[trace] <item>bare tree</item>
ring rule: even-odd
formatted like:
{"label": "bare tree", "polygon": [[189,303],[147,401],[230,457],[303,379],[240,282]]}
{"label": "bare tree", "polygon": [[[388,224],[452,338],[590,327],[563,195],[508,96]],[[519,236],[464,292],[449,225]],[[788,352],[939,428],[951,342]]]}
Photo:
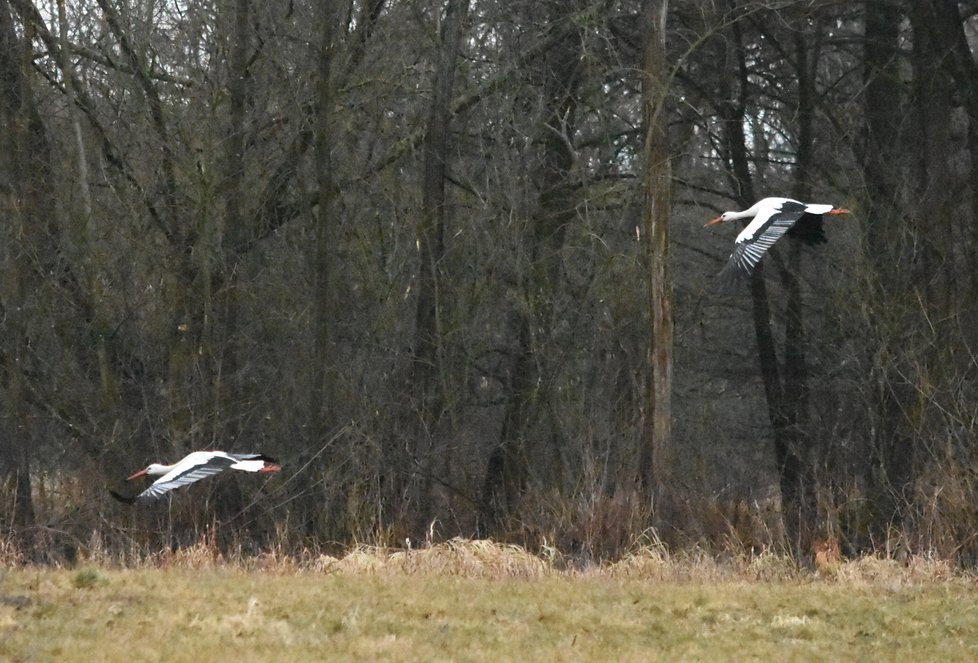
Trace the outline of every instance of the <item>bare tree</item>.
{"label": "bare tree", "polygon": [[672,412],[671,408],[673,335],[672,288],[669,248],[669,229],[671,214],[671,151],[668,139],[666,103],[670,80],[666,49],[667,0],[645,0],[642,5],[640,31],[644,35],[643,76],[642,83],[644,134],[643,223],[647,246],[647,257],[650,334],[649,339],[649,368],[647,407],[645,415],[645,430],[640,474],[647,494],[653,497],[655,520],[660,526],[677,526],[674,499],[676,487],[673,481]]}
{"label": "bare tree", "polygon": [[[576,130],[577,89],[581,81],[581,34],[569,23],[575,6],[551,0],[540,6],[542,20],[561,37],[527,69],[538,81],[543,116],[534,130],[534,145],[539,151],[530,177],[537,194],[536,206],[526,228],[528,263],[520,275],[519,291],[520,305],[514,313],[515,356],[510,369],[507,402],[498,444],[490,454],[481,499],[481,522],[483,528],[502,528],[508,515],[515,512],[528,485],[534,464],[542,447],[539,433],[531,435],[532,425],[547,414],[550,380],[543,366],[541,349],[546,343],[553,324],[554,303],[561,283],[561,253],[568,230],[575,217],[576,199],[572,173],[575,157],[571,138]],[[527,20],[535,20],[538,7],[520,6],[527,12]],[[558,435],[552,428],[549,435]]]}

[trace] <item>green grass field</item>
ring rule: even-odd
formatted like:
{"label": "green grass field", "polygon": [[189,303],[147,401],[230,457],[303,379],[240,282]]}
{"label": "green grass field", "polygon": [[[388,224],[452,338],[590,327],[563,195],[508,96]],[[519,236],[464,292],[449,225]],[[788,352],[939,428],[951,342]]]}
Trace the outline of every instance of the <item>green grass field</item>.
{"label": "green grass field", "polygon": [[939,565],[908,568],[879,560],[844,564],[830,580],[768,562],[729,568],[689,561],[642,560],[583,572],[557,572],[538,559],[514,554],[499,562],[486,547],[475,552],[461,549],[393,556],[359,552],[343,560],[326,559],[300,565],[278,561],[252,564],[172,563],[121,570],[90,565],[71,570],[8,566],[0,580],[0,661],[306,661],[323,660],[468,661],[538,660],[543,661],[758,660],[978,660],[978,584]]}

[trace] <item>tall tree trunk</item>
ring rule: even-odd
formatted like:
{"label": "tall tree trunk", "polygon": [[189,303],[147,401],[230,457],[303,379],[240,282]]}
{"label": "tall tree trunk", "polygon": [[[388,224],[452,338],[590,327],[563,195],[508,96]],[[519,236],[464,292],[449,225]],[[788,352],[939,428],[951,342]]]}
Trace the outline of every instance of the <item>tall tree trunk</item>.
{"label": "tall tree trunk", "polygon": [[413,374],[414,392],[417,396],[414,406],[418,424],[412,437],[414,461],[420,464],[422,475],[418,498],[418,517],[423,526],[431,517],[431,493],[436,456],[443,471],[448,464],[449,448],[435,449],[433,445],[437,427],[445,408],[449,407],[444,360],[442,319],[445,309],[443,294],[443,261],[445,254],[446,196],[445,186],[451,143],[451,107],[456,70],[470,0],[448,0],[441,28],[441,42],[436,67],[425,138],[422,189],[422,219],[418,229],[419,263]]}
{"label": "tall tree trunk", "polygon": [[[786,444],[778,444],[778,461],[781,474],[782,499],[786,530],[794,538],[790,542],[800,554],[809,550],[816,523],[815,466],[816,456],[812,448],[813,439],[808,430],[808,373],[806,361],[806,339],[803,313],[804,306],[799,275],[801,267],[801,241],[793,240],[788,243],[788,269],[784,270],[782,279],[786,293],[786,310],[782,405],[785,429],[782,439]],[[809,41],[804,32],[795,32],[794,40],[798,86],[796,118],[798,123],[795,167],[793,171],[792,198],[807,202],[811,192],[810,180],[814,176],[813,159],[814,122],[816,90],[817,53],[810,53]]]}
{"label": "tall tree trunk", "polygon": [[[220,362],[211,369],[213,386],[214,438],[237,439],[241,432],[241,423],[235,413],[240,409],[241,390],[238,348],[238,287],[240,276],[238,266],[240,247],[245,244],[248,233],[248,221],[242,209],[242,201],[245,197],[245,168],[247,136],[247,116],[250,100],[250,75],[248,70],[251,47],[252,21],[251,0],[235,0],[231,55],[229,66],[229,122],[224,154],[222,195],[224,208],[223,223],[202,256],[206,294],[205,310],[209,312],[204,331],[214,351],[214,362]],[[217,262],[221,270],[219,279],[212,272]],[[216,302],[214,289],[218,284],[221,290]],[[201,223],[210,224],[214,220],[202,219]]]}
{"label": "tall tree trunk", "polygon": [[900,70],[899,33],[902,14],[898,5],[884,0],[864,0],[865,26],[863,57],[864,68],[863,127],[857,150],[866,187],[866,193],[862,211],[864,251],[872,262],[882,292],[898,285],[896,281],[904,263],[899,249],[904,221],[900,197],[901,131],[904,103]]}
{"label": "tall tree trunk", "polygon": [[671,404],[673,336],[672,303],[672,282],[669,251],[669,231],[671,211],[671,152],[667,132],[666,103],[669,75],[666,59],[666,21],[669,0],[643,0],[640,31],[645,36],[642,83],[644,130],[643,227],[645,231],[650,325],[648,368],[649,372],[647,404],[641,460],[641,476],[646,495],[653,499],[653,521],[659,530],[678,527],[675,499],[676,484],[672,481],[673,465],[672,418]]}
{"label": "tall tree trunk", "polygon": [[[313,217],[313,244],[310,248],[310,269],[312,284],[312,338],[308,411],[309,422],[306,448],[310,454],[321,448],[347,409],[340,387],[340,360],[336,324],[341,319],[340,306],[342,299],[339,282],[342,276],[341,261],[343,236],[342,217],[338,208],[338,192],[332,154],[336,146],[335,114],[336,92],[336,63],[339,49],[341,5],[333,0],[328,0],[320,5],[320,25],[316,90],[316,114],[314,120],[314,162],[318,188]],[[349,524],[343,518],[341,504],[325,504],[317,500],[309,508],[321,511],[313,515],[309,525],[320,524],[335,537],[349,535]],[[319,471],[331,461],[328,457],[318,456],[318,463],[309,470]]]}
{"label": "tall tree trunk", "polygon": [[[864,250],[873,269],[874,300],[882,308],[904,306],[903,295],[907,288],[907,266],[911,263],[905,226],[907,222],[901,168],[906,159],[902,125],[906,101],[901,80],[899,33],[903,15],[898,4],[877,0],[865,0],[864,69],[864,123],[857,151],[866,187],[862,209]],[[915,447],[906,427],[904,398],[896,389],[905,379],[900,375],[908,367],[890,364],[875,366],[871,383],[880,385],[875,392],[872,433],[865,474],[871,508],[870,539],[884,540],[891,524],[903,522],[905,508],[904,491],[912,483]],[[865,354],[870,357],[877,356],[880,342],[887,343],[892,330],[878,329],[878,336],[869,338]]]}
{"label": "tall tree trunk", "polygon": [[30,89],[28,77],[32,69],[29,29],[22,42],[16,34],[8,2],[0,0],[0,210],[4,219],[3,230],[2,279],[0,283],[0,354],[0,388],[2,392],[2,429],[0,433],[0,483],[12,489],[13,504],[3,506],[4,513],[12,513],[14,527],[29,528],[34,522],[30,451],[38,440],[30,405],[31,329],[45,329],[45,322],[36,319],[40,312],[38,287],[39,273],[50,267],[55,231],[50,146]]}
{"label": "tall tree trunk", "polygon": [[314,259],[314,283],[313,349],[315,358],[312,366],[314,387],[311,391],[310,414],[316,422],[326,415],[327,405],[331,400],[331,389],[335,384],[337,366],[332,325],[335,301],[333,288],[337,270],[333,266],[335,242],[338,237],[338,219],[331,217],[337,192],[331,154],[335,142],[333,110],[336,92],[333,69],[337,48],[337,24],[339,13],[335,2],[327,2],[322,5],[320,40],[318,48],[317,108],[315,142],[315,163],[318,176],[318,196],[316,201]]}
{"label": "tall tree trunk", "polygon": [[[244,202],[247,198],[245,172],[248,131],[247,120],[251,97],[249,63],[252,53],[253,18],[251,0],[235,0],[231,8],[233,19],[227,41],[232,44],[228,70],[229,113],[220,170],[221,180],[218,200],[212,202],[209,195],[204,197],[202,214],[198,222],[198,244],[195,250],[199,273],[200,303],[200,345],[208,350],[197,359],[201,376],[201,397],[209,414],[201,425],[202,433],[215,443],[233,447],[242,435],[242,417],[246,415],[238,345],[239,287],[241,276],[238,267],[241,249],[248,237],[252,218],[245,213]],[[245,499],[237,483],[226,482],[217,489],[216,513],[222,520],[240,512]],[[223,205],[223,215],[218,211]]]}
{"label": "tall tree trunk", "polygon": [[[963,240],[973,247],[978,246],[978,62],[967,39],[964,22],[958,9],[959,3],[946,0],[932,3],[933,20],[928,21],[928,26],[938,40],[946,43],[946,57],[941,58],[941,63],[955,82],[952,96],[958,95],[966,114],[966,130],[967,150],[970,160],[965,186],[970,190],[969,200],[971,221],[963,223]],[[978,288],[978,252],[973,248],[968,253],[967,271],[970,275],[972,292]]]}
{"label": "tall tree trunk", "polygon": [[[548,360],[538,352],[551,332],[553,307],[560,279],[562,250],[568,226],[575,217],[576,200],[569,176],[575,157],[571,144],[575,128],[576,93],[580,81],[581,37],[577,31],[558,28],[560,37],[530,68],[544,79],[540,89],[546,104],[546,116],[537,128],[536,142],[541,155],[532,177],[539,194],[537,208],[529,222],[528,237],[530,262],[521,282],[525,305],[515,312],[515,358],[512,365],[508,401],[498,444],[490,453],[481,498],[480,528],[483,534],[504,524],[506,517],[515,511],[529,481],[531,460],[540,448],[534,444],[540,436],[527,436],[528,428],[545,408],[550,385],[545,383],[540,365]],[[570,3],[548,0],[544,6],[549,26],[565,21],[575,8]],[[550,468],[542,473],[553,477],[559,468]]]}
{"label": "tall tree trunk", "polygon": [[[789,545],[794,546],[799,542],[801,520],[796,514],[803,513],[801,487],[804,481],[804,464],[797,452],[793,423],[788,411],[788,401],[785,391],[785,370],[778,357],[777,346],[771,324],[770,304],[764,274],[766,261],[762,261],[753,271],[750,281],[753,326],[757,343],[759,365],[777,462],[785,530]],[[747,103],[750,93],[749,69],[739,21],[735,19],[729,28],[718,109],[723,135],[723,143],[728,171],[736,192],[735,201],[744,209],[756,201],[745,134]],[[788,313],[794,317],[794,351],[799,350],[800,300],[797,292],[793,300],[795,308]],[[797,386],[804,375],[796,373],[802,364],[798,355],[792,358],[793,382]]]}
{"label": "tall tree trunk", "polygon": [[951,246],[952,239],[958,231],[954,206],[954,179],[948,157],[952,154],[951,124],[954,84],[943,63],[947,55],[946,37],[932,29],[935,19],[932,5],[940,4],[948,0],[911,3],[910,19],[913,30],[913,47],[911,60],[914,76],[914,103],[917,145],[915,166],[916,202],[913,219],[920,248],[911,286],[919,292],[929,308],[928,313],[940,318],[955,307],[955,262]]}

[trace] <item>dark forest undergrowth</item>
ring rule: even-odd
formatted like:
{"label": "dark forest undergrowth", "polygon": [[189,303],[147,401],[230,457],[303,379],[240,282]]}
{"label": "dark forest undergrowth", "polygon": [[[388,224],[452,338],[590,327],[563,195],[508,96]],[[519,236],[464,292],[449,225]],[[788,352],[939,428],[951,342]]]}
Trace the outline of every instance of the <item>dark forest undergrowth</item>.
{"label": "dark forest undergrowth", "polygon": [[87,563],[125,567],[165,564],[173,556],[206,554],[215,561],[247,566],[270,555],[301,567],[322,556],[342,556],[364,547],[393,554],[420,554],[462,541],[491,540],[502,546],[514,546],[560,570],[598,568],[628,560],[635,552],[652,549],[669,561],[709,558],[723,564],[743,565],[754,559],[779,559],[798,569],[815,569],[816,556],[833,563],[870,557],[904,564],[911,559],[938,560],[961,573],[975,569],[978,523],[968,501],[972,491],[967,481],[950,481],[947,470],[933,486],[922,485],[915,499],[904,502],[905,521],[882,530],[872,528],[874,500],[853,490],[842,500],[839,491],[819,491],[817,528],[805,530],[803,542],[788,537],[778,499],[678,499],[677,520],[657,529],[649,526],[653,519],[637,492],[609,495],[528,494],[518,513],[483,536],[455,522],[417,522],[410,518],[382,518],[366,504],[357,506],[352,495],[346,505],[344,537],[325,537],[327,515],[309,521],[307,511],[292,512],[273,480],[245,500],[234,482],[197,484],[165,504],[125,506],[103,496],[101,500],[68,484],[34,498],[38,526],[16,527],[0,513],[0,560],[9,564],[36,564],[70,568]]}

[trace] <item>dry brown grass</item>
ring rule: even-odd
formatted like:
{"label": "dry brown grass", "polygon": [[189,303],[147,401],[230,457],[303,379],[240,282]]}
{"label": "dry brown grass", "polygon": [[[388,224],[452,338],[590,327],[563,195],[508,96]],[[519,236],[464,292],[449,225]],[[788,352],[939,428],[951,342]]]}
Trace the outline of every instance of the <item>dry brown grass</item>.
{"label": "dry brown grass", "polygon": [[[969,578],[973,575],[934,555],[915,555],[898,560],[873,554],[845,561],[832,546],[819,562],[820,547],[814,553],[815,568],[800,567],[791,557],[770,551],[714,554],[694,547],[674,554],[656,540],[636,547],[618,560],[579,567],[570,566],[558,552],[546,548],[543,554],[532,554],[519,545],[459,538],[417,549],[394,549],[363,545],[353,547],[340,556],[308,550],[292,555],[276,549],[253,556],[241,552],[223,553],[206,538],[191,546],[149,554],[133,554],[122,561],[96,550],[79,556],[78,565],[98,568],[177,569],[198,571],[237,570],[286,575],[313,572],[326,574],[437,576],[486,579],[535,578],[550,576],[585,577],[688,583],[745,581],[750,582],[835,582],[863,585],[891,585],[907,586]],[[13,568],[25,563],[14,547],[0,541],[0,567]]]}

